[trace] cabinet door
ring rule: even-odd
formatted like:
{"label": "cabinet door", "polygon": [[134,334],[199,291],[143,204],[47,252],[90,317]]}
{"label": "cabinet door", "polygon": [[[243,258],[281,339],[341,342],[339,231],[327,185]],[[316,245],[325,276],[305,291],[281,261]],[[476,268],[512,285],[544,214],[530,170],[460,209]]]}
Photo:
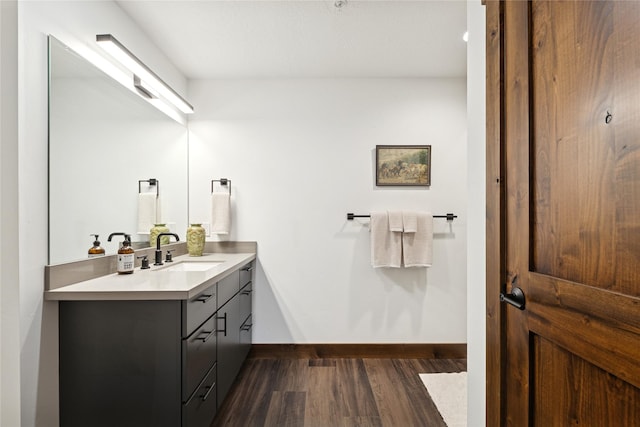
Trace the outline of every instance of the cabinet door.
{"label": "cabinet door", "polygon": [[181,417],[180,379],[181,375],[180,301],[62,301],[59,310],[60,358],[60,425],[66,427],[114,427],[174,427],[180,425]]}
{"label": "cabinet door", "polygon": [[217,349],[218,371],[218,408],[220,406],[231,386],[240,368],[242,361],[240,358],[239,345],[240,320],[239,317],[239,297],[236,295],[218,310],[217,316],[218,320],[218,345]]}

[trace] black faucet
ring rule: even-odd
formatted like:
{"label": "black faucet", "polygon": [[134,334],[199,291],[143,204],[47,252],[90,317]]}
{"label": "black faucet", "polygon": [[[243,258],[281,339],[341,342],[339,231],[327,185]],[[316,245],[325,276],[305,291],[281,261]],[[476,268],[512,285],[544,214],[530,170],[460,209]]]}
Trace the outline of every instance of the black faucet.
{"label": "black faucet", "polygon": [[161,236],[174,236],[177,242],[178,240],[179,242],[179,236],[175,233],[169,233],[166,232],[158,234],[156,241],[155,261],[154,265],[158,266],[159,265],[163,265],[162,258],[161,243]]}
{"label": "black faucet", "polygon": [[107,241],[110,242],[111,242],[113,236],[119,235],[126,236],[127,234],[128,233],[120,232],[114,232],[109,235]]}

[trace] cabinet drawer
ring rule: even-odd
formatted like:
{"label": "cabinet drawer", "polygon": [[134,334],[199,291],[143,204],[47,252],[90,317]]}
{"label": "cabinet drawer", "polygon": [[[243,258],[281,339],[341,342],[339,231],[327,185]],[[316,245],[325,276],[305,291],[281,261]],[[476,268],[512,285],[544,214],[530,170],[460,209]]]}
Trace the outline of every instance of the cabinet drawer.
{"label": "cabinet drawer", "polygon": [[252,275],[255,261],[253,261],[249,263],[240,268],[240,289],[248,283],[252,281]]}
{"label": "cabinet drawer", "polygon": [[251,314],[252,310],[252,283],[251,281],[240,290],[239,296],[240,314],[240,320],[243,321]]}
{"label": "cabinet drawer", "polygon": [[235,295],[239,290],[239,271],[236,270],[230,275],[223,279],[218,282],[218,307],[221,307]]}
{"label": "cabinet drawer", "polygon": [[183,364],[183,379],[182,398],[183,402],[189,398],[207,372],[216,363],[216,358],[217,340],[215,326],[215,316],[211,316],[200,328],[198,328],[187,338],[182,340]]}
{"label": "cabinet drawer", "polygon": [[207,374],[205,378],[191,397],[183,406],[183,426],[192,427],[209,427],[216,414],[217,389],[216,380],[216,366],[214,365]]}
{"label": "cabinet drawer", "polygon": [[252,328],[253,324],[252,320],[252,316],[251,315],[247,317],[243,323],[240,328],[240,342],[243,343],[247,344],[245,343],[251,344]]}
{"label": "cabinet drawer", "polygon": [[240,328],[239,343],[239,354],[240,360],[244,361],[248,354],[250,350],[252,341],[252,326],[253,328],[252,316],[250,315],[244,322]]}
{"label": "cabinet drawer", "polygon": [[198,294],[198,295],[186,301],[183,301],[183,313],[182,336],[187,337],[217,310],[217,295],[216,288],[217,286],[214,282],[214,284]]}

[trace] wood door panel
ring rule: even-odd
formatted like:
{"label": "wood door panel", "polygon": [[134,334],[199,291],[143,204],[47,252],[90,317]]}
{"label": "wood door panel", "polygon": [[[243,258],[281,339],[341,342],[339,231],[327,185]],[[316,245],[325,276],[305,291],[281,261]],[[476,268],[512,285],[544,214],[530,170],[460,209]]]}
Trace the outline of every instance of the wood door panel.
{"label": "wood door panel", "polygon": [[[527,295],[528,302],[559,308],[577,313],[586,313],[588,316],[606,320],[612,327],[640,335],[640,298],[631,297],[621,294],[593,287],[588,287],[581,284],[534,273],[530,273],[536,282],[536,287],[531,287]],[[594,305],[594,301],[599,302]]]}
{"label": "wood door panel", "polygon": [[[506,236],[505,246],[510,248],[506,258],[507,280],[513,286],[515,282],[527,292],[527,282],[516,279],[529,271],[529,210],[527,209],[530,197],[528,177],[529,151],[521,148],[528,145],[529,106],[528,101],[528,47],[526,38],[518,37],[528,24],[527,6],[517,2],[506,2],[504,6],[504,49],[506,59],[504,85],[504,113],[506,118],[504,125],[504,151],[507,159],[505,180]],[[528,395],[529,391],[529,338],[526,322],[520,321],[521,314],[516,310],[508,310],[504,311],[505,332],[509,348],[504,360],[504,371],[503,383],[506,392],[502,396],[502,406],[509,409],[505,412],[506,424],[512,426],[525,426],[529,417]]]}
{"label": "wood door panel", "polygon": [[635,426],[640,425],[640,389],[633,386],[565,350],[540,336],[534,335],[532,339],[533,355],[533,383],[532,387],[535,418],[533,425],[542,427],[553,426]]}
{"label": "wood door panel", "polygon": [[530,331],[560,345],[571,353],[591,362],[606,371],[629,382],[639,388],[640,386],[640,335],[613,327],[607,322],[585,313],[581,313],[555,307],[537,305],[533,302],[529,308],[528,327]]}
{"label": "wood door panel", "polygon": [[614,140],[612,127],[605,123],[607,111],[611,109],[613,90],[613,58],[610,40],[613,30],[612,3],[608,2],[541,2],[532,3],[530,19],[531,31],[531,141],[533,148],[532,182],[533,246],[533,270],[543,273],[592,286],[611,288],[615,274],[615,218],[616,208]]}
{"label": "wood door panel", "polygon": [[[523,311],[509,306],[500,311],[500,340],[488,334],[488,358],[500,354],[501,367],[488,363],[490,381],[500,387],[500,408],[489,405],[488,420],[500,419],[499,425],[528,426],[584,425],[605,426],[640,426],[640,169],[640,48],[640,1],[500,1],[500,47],[489,50],[494,61],[500,50],[500,67],[488,66],[488,87],[499,92],[490,97],[487,142],[500,151],[501,191],[487,186],[492,203],[488,205],[488,230],[500,235],[501,256],[488,271],[488,279],[504,275],[506,294],[518,286],[527,298]],[[488,320],[497,312],[488,305]],[[491,22],[495,24],[496,7],[492,7]],[[500,208],[499,226],[495,210]],[[493,376],[499,370],[500,382]]]}
{"label": "wood door panel", "polygon": [[[617,104],[617,93],[628,99],[629,80],[637,80],[639,55],[635,44],[625,40],[637,40],[640,35],[636,19],[640,14],[639,4],[606,2],[558,2],[536,1],[530,5],[530,137],[532,197],[530,201],[532,260],[531,269],[552,277],[532,276],[527,291],[529,298],[529,329],[543,335],[603,369],[640,387],[640,319],[638,315],[640,290],[640,214],[640,151],[636,149],[640,133],[640,121],[625,121],[625,115],[636,116],[640,110],[638,91],[634,97],[636,104],[620,107],[621,123],[613,121],[613,106]],[[616,141],[619,125],[626,140]],[[621,291],[630,297],[605,291]],[[629,31],[621,38],[620,31]]]}
{"label": "wood door panel", "polygon": [[[635,43],[640,37],[640,29],[635,18],[640,14],[640,2],[534,2],[531,8],[531,46],[532,140],[534,156],[532,168],[533,257],[532,262],[535,271],[640,297],[640,269],[634,267],[640,262],[640,134],[640,82],[637,77],[640,54]],[[610,113],[611,120],[608,125],[605,120]]]}
{"label": "wood door panel", "polygon": [[503,308],[497,296],[502,290],[500,285],[505,282],[505,271],[503,251],[504,241],[504,212],[502,208],[504,202],[503,169],[504,165],[501,154],[502,130],[501,109],[502,81],[500,73],[503,49],[501,41],[502,7],[500,3],[493,1],[486,4],[486,57],[487,75],[486,106],[489,116],[498,119],[487,122],[486,173],[487,214],[486,227],[486,259],[491,260],[486,267],[486,314],[487,330],[486,337],[487,345],[492,351],[487,354],[486,363],[487,376],[485,389],[486,393],[487,411],[486,426],[499,426],[501,417],[501,400],[503,384],[500,373],[504,352]]}
{"label": "wood door panel", "polygon": [[616,3],[614,14],[617,29],[614,40],[617,47],[614,60],[615,74],[615,107],[612,111],[616,145],[616,178],[618,185],[616,214],[620,221],[615,231],[621,244],[616,248],[616,289],[622,293],[639,296],[640,268],[633,268],[640,263],[640,181],[640,108],[640,78],[638,78],[640,66],[640,54],[638,50],[638,40],[640,40],[640,30],[637,18],[640,14],[640,3],[633,1],[622,7]]}

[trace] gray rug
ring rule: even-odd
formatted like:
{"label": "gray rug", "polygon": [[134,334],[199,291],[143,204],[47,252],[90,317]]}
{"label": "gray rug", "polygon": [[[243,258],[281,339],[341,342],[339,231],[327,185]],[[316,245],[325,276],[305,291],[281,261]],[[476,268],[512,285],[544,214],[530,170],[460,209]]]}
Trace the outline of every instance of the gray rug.
{"label": "gray rug", "polygon": [[467,372],[454,373],[418,374],[448,427],[467,427]]}

